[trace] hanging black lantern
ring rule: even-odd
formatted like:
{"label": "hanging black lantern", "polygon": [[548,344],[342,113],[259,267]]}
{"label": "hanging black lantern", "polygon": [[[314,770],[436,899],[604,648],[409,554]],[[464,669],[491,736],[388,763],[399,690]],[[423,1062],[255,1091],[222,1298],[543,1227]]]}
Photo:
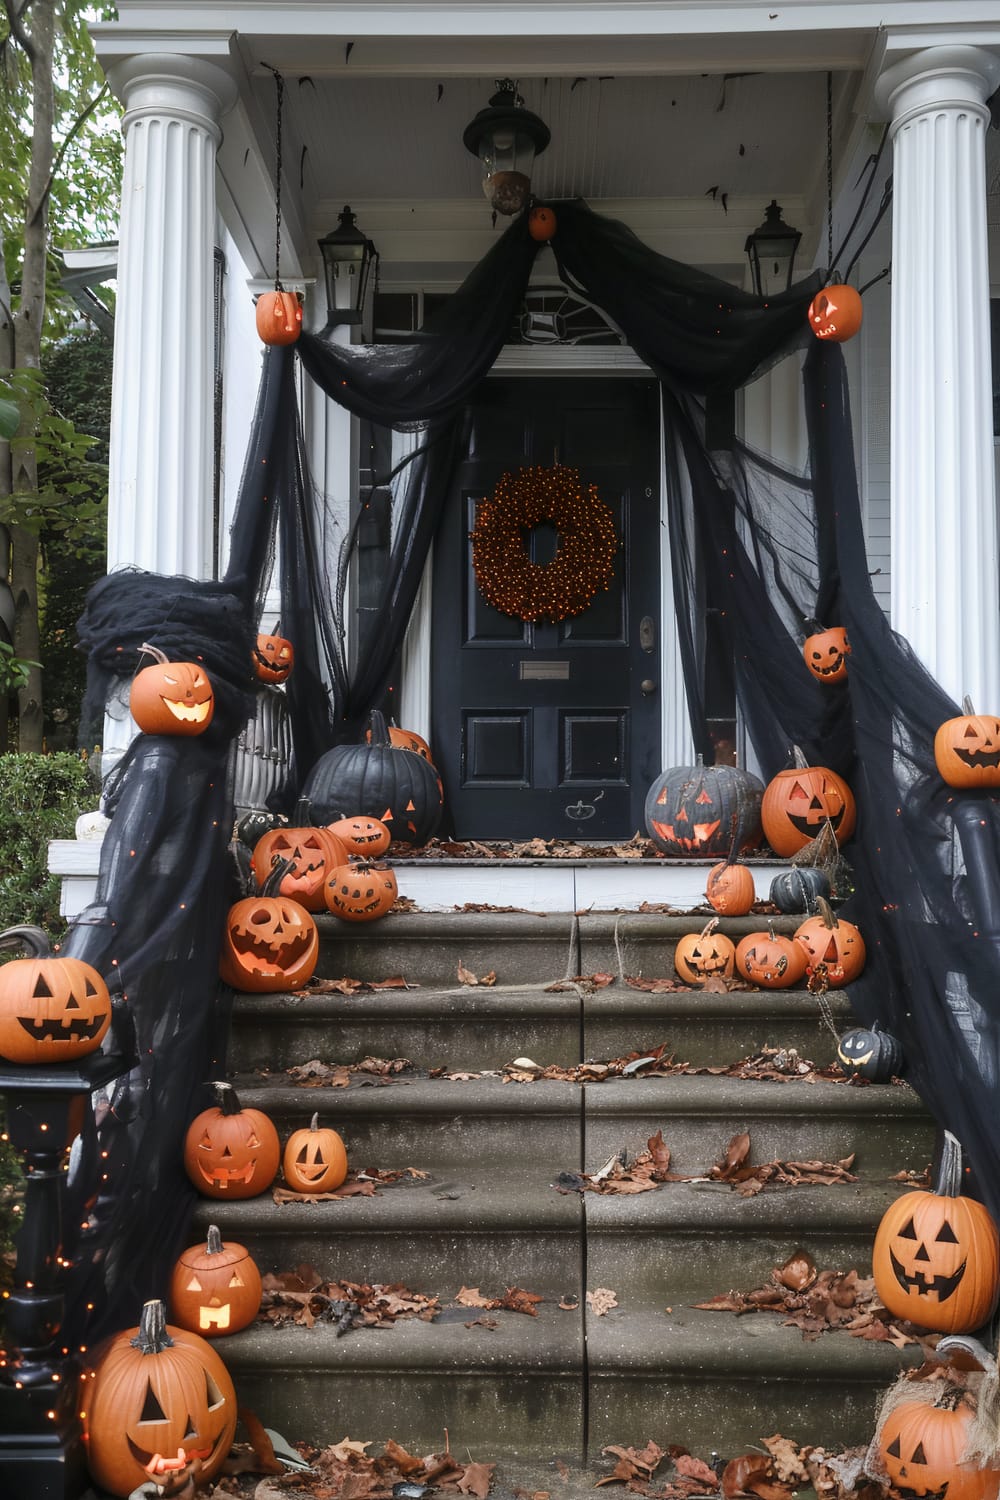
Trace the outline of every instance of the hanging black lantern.
{"label": "hanging black lantern", "polygon": [[767,298],[788,290],[792,284],[794,260],[802,233],[783,222],[781,209],[775,199],[765,209],[765,221],[746,238],[745,251],[749,259],[754,289],[758,296]]}
{"label": "hanging black lantern", "polygon": [[318,242],[323,258],[328,310],[327,326],[361,323],[363,317],[370,273],[378,258],[374,245],[357,226],[355,216],[348,205],[338,215],[338,227]]}
{"label": "hanging black lantern", "polygon": [[497,92],[490,98],[489,106],[479,111],[463,132],[464,146],[483,163],[483,191],[495,212],[508,217],[520,212],[527,203],[531,188],[531,172],[535,156],[546,149],[550,140],[550,131],[541,118],[526,108],[513,79],[496,80]]}

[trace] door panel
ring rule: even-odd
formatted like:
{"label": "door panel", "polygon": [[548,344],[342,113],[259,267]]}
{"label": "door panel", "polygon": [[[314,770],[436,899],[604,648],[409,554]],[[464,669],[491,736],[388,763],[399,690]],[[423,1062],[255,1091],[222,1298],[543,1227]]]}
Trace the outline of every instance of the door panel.
{"label": "door panel", "polygon": [[[645,791],[659,770],[658,630],[639,637],[640,619],[659,620],[659,428],[655,383],[649,379],[487,379],[474,400],[469,458],[461,467],[435,544],[432,667],[433,750],[445,785],[446,807],[454,836],[488,838],[627,838],[641,826]],[[488,604],[475,583],[469,538],[479,501],[491,495],[502,474],[527,465],[551,466],[556,461],[575,467],[613,512],[619,545],[611,584],[580,615],[558,623],[529,623],[503,614]],[[524,538],[531,559],[543,565],[553,558],[559,539],[551,526],[539,526]]]}

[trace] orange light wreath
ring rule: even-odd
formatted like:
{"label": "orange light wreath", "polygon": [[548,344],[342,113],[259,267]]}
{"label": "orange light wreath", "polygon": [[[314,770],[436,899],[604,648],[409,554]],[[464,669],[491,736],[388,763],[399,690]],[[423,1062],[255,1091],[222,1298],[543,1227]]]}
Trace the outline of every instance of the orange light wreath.
{"label": "orange light wreath", "polygon": [[[502,476],[491,498],[480,502],[471,538],[473,567],[479,589],[490,604],[503,613],[528,621],[559,621],[583,613],[597,593],[610,587],[618,544],[612,511],[598,496],[595,484],[582,486],[578,470],[564,465],[529,467]],[[557,553],[546,566],[532,562],[525,547],[525,532],[547,521],[559,532]]]}

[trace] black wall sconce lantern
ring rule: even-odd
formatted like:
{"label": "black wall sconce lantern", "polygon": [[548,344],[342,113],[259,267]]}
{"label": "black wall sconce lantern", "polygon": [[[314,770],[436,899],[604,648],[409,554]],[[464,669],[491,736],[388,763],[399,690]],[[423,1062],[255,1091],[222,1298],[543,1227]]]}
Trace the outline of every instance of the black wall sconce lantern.
{"label": "black wall sconce lantern", "polygon": [[348,205],[338,215],[338,227],[318,242],[323,259],[327,301],[327,327],[346,324],[360,324],[363,319],[369,282],[373,266],[377,263],[378,254],[372,241],[358,228],[355,216]]}
{"label": "black wall sconce lantern", "polygon": [[765,209],[765,221],[746,238],[745,251],[749,260],[754,290],[758,296],[767,298],[788,290],[792,283],[795,256],[802,234],[784,222],[781,209],[775,199]]}

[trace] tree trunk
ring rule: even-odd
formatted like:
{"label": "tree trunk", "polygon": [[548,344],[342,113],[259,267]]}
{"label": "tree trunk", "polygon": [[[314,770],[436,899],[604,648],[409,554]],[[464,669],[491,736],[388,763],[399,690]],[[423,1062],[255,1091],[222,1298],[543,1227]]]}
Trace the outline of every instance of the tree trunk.
{"label": "tree trunk", "polygon": [[[12,296],[6,272],[4,239],[0,225],[0,370],[12,370],[14,365],[14,330],[11,310]],[[0,505],[12,492],[11,448],[8,442],[0,439]],[[10,538],[6,527],[0,524],[0,594],[9,589],[10,565]],[[8,749],[8,723],[9,715],[8,694],[0,689],[0,754]],[[7,631],[9,597],[0,600],[0,639],[6,639]],[[12,632],[8,644],[13,644]]]}

